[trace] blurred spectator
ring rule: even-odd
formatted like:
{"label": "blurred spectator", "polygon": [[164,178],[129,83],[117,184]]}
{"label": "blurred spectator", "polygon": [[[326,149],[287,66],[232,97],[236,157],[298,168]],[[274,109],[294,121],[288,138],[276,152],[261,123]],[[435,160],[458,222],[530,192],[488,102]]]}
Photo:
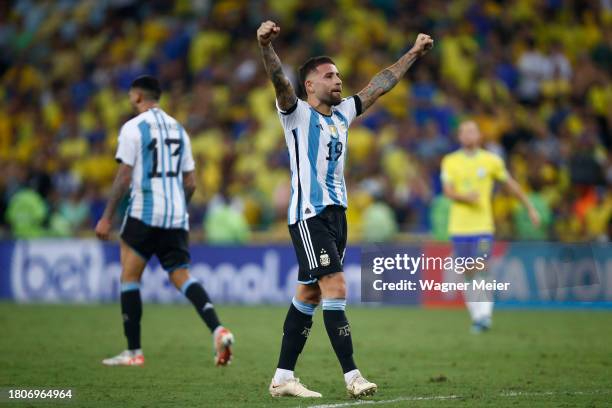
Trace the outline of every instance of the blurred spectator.
{"label": "blurred spectator", "polygon": [[85,199],[85,192],[83,188],[76,188],[61,200],[58,209],[58,214],[67,222],[71,235],[82,229],[90,227],[93,223],[90,219],[90,209],[88,204]]}
{"label": "blurred spectator", "polygon": [[587,210],[585,214],[586,231],[587,239],[592,240],[602,241],[606,242],[608,239],[607,235],[608,231],[608,225],[612,219],[612,193],[603,189],[597,189],[597,200],[594,206]]}
{"label": "blurred spectator", "polygon": [[6,215],[7,221],[11,227],[12,233],[15,238],[22,239],[40,238],[45,235],[43,224],[47,216],[47,207],[44,200],[35,190],[24,188],[15,193],[9,201]]}
{"label": "blurred spectator", "polygon": [[536,41],[532,38],[528,38],[526,42],[526,49],[519,58],[517,63],[520,75],[520,80],[518,90],[518,94],[519,98],[522,102],[534,104],[538,101],[540,94],[540,88],[542,81],[553,78],[554,69],[550,59],[549,59],[540,51],[536,45]]}
{"label": "blurred spectator", "polygon": [[428,121],[425,125],[421,132],[422,136],[419,140],[417,146],[417,155],[424,161],[429,161],[437,157],[440,157],[450,150],[450,145],[449,140],[438,131],[438,127],[436,123],[432,121]]}
{"label": "blurred spectator", "polygon": [[231,204],[227,202],[225,197],[217,196],[212,201],[207,212],[204,223],[204,231],[206,236],[207,242],[217,245],[222,245],[243,244],[247,242],[250,236],[249,228],[245,218],[242,213],[238,208],[238,203]]}
{"label": "blurred spectator", "polygon": [[450,211],[451,200],[443,195],[439,195],[431,202],[431,216],[432,234],[434,239],[440,241],[447,241],[450,236],[448,232],[449,213]]}
{"label": "blurred spectator", "polygon": [[[46,1],[16,0],[0,11],[0,164],[0,232],[2,236],[91,236],[91,225],[100,215],[114,173],[118,126],[133,114],[124,91],[134,77],[144,72],[159,76],[165,92],[160,104],[187,127],[196,159],[198,188],[191,204],[191,223],[206,225],[206,238],[218,242],[244,242],[260,232],[286,231],[286,208],[290,191],[285,142],[274,106],[274,94],[259,59],[254,33],[262,18],[276,18],[283,31],[274,44],[290,79],[307,58],[318,53],[332,55],[342,74],[346,97],[359,91],[375,73],[408,49],[419,31],[432,34],[437,44],[427,58],[418,61],[399,85],[351,126],[346,174],[353,239],[364,238],[366,221],[380,217],[404,234],[428,232],[443,240],[445,201],[439,195],[439,157],[456,147],[453,137],[457,123],[469,116],[479,123],[488,148],[503,156],[517,179],[541,206],[550,210],[550,239],[575,240],[609,239],[606,228],[612,223],[608,205],[612,182],[612,28],[608,1],[520,3],[430,0],[422,8],[414,0],[404,2],[359,0],[337,3],[330,9],[325,1],[165,1],[161,2],[115,1]],[[495,216],[500,238],[544,237],[544,231],[530,231],[513,210],[516,203],[501,191],[496,194]]]}
{"label": "blurred spectator", "polygon": [[363,217],[363,222],[362,226],[363,230],[363,238],[364,242],[377,243],[391,241],[399,229],[395,219],[392,209],[384,202],[379,201],[373,203],[364,210]]}
{"label": "blurred spectator", "polygon": [[528,194],[528,199],[537,211],[540,218],[540,225],[537,227],[532,224],[529,218],[528,213],[524,206],[516,206],[514,210],[513,217],[517,239],[525,241],[532,240],[549,240],[552,220],[552,211],[544,196],[541,193],[541,185],[540,181],[534,181],[531,184],[535,190]]}

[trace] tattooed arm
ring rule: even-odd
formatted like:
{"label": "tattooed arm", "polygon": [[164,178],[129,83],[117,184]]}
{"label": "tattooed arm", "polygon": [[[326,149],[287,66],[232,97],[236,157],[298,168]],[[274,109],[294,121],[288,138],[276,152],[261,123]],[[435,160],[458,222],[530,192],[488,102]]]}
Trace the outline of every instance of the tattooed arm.
{"label": "tattooed arm", "polygon": [[297,101],[297,97],[293,88],[287,76],[283,73],[281,61],[275,52],[271,44],[272,39],[276,37],[281,29],[272,21],[263,22],[257,31],[257,36],[261,51],[266,71],[275,88],[276,96],[279,108],[285,111],[294,106]]}
{"label": "tattooed arm", "polygon": [[419,34],[415,43],[411,50],[402,56],[397,62],[375,75],[367,86],[357,94],[361,100],[362,111],[366,110],[381,96],[388,92],[396,85],[406,72],[416,60],[427,52],[433,45],[433,40],[427,34]]}
{"label": "tattooed arm", "polygon": [[110,197],[103,214],[96,226],[95,231],[98,238],[104,240],[108,240],[112,224],[112,218],[119,204],[125,195],[129,190],[132,178],[132,166],[121,163],[111,189]]}

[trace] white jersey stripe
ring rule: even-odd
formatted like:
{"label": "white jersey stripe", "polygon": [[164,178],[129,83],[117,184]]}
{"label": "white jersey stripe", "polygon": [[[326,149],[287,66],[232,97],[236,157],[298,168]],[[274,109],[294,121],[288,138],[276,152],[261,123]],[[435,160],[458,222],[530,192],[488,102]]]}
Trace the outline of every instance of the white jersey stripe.
{"label": "white jersey stripe", "polygon": [[[183,174],[179,168],[179,173],[177,183],[177,188],[179,192],[181,207],[181,214],[184,218],[185,222],[186,222],[187,211],[186,202],[183,189],[181,187],[183,184]],[[179,128],[179,137],[181,146],[178,161],[181,162],[183,157],[185,145],[184,136],[184,130],[181,125]],[[183,225],[184,228],[184,222]]]}
{"label": "white jersey stripe", "polygon": [[299,155],[298,142],[298,133],[297,129],[293,129],[292,132],[293,138],[287,142],[292,146],[288,147],[294,152],[296,160],[295,161],[295,167],[291,163],[292,168],[291,177],[291,187],[292,191],[291,195],[288,218],[292,218],[293,215],[297,220],[301,220],[302,188],[300,178],[300,171],[299,171],[301,163]]}
{"label": "white jersey stripe", "polygon": [[152,111],[155,117],[156,122],[158,127],[159,137],[157,145],[159,150],[159,154],[158,158],[161,162],[161,176],[163,188],[164,207],[164,211],[162,219],[162,228],[167,228],[168,206],[168,195],[166,167],[165,163],[166,161],[166,147],[164,134],[162,126],[157,109],[153,108]]}
{"label": "white jersey stripe", "polygon": [[[166,172],[174,173],[173,171],[174,169],[172,161],[172,153],[171,144],[164,143],[164,147],[167,151],[168,163],[168,171]],[[175,181],[179,174],[175,174],[174,177],[168,177],[170,186],[169,191],[170,189],[170,203],[174,204],[174,197]],[[166,135],[165,141],[171,139],[166,123],[165,119],[160,115],[164,128]],[[174,209],[176,205],[171,205],[169,221],[174,219]]]}

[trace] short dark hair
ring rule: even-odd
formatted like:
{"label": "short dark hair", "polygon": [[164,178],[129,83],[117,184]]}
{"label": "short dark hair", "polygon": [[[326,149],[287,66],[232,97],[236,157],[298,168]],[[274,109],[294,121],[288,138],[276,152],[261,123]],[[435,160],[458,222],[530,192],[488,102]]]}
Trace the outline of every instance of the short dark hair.
{"label": "short dark hair", "polygon": [[307,97],[305,86],[305,82],[307,75],[316,70],[319,65],[325,64],[329,63],[335,65],[335,63],[330,57],[326,56],[317,56],[309,59],[299,68],[298,73],[300,83],[299,84],[299,92],[302,99]]}
{"label": "short dark hair", "polygon": [[137,88],[141,90],[145,93],[145,98],[157,101],[160,99],[162,93],[161,88],[159,81],[155,77],[148,75],[143,75],[136,78],[131,84],[130,89]]}

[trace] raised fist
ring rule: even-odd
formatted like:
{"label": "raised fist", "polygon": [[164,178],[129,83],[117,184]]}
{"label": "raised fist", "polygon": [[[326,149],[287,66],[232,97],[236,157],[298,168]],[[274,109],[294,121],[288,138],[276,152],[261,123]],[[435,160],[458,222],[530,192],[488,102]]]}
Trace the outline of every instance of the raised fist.
{"label": "raised fist", "polygon": [[268,21],[263,22],[260,26],[257,31],[257,36],[260,46],[266,46],[278,35],[280,31],[280,27],[276,25],[276,23],[272,21],[268,20]]}
{"label": "raised fist", "polygon": [[421,57],[423,55],[433,47],[433,40],[430,36],[426,34],[420,33],[418,35],[414,45],[413,48]]}

